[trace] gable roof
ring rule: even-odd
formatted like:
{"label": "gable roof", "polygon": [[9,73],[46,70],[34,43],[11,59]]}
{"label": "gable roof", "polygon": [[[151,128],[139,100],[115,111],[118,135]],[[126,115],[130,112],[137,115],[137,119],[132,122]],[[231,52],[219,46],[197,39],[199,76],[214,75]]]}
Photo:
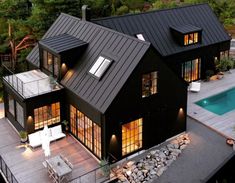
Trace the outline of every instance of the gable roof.
{"label": "gable roof", "polygon": [[[228,35],[208,4],[200,4],[194,5],[181,7],[170,9],[160,10],[137,14],[130,14],[122,16],[102,18],[100,19],[92,20],[93,22],[113,29],[118,31],[129,35],[134,36],[139,33],[143,34],[147,41],[151,42],[157,51],[163,56],[167,56],[190,50],[197,48],[206,46],[230,40],[231,39]],[[182,27],[188,25],[195,27],[202,28],[202,42],[200,43],[188,46],[181,46],[176,43],[173,38],[170,31],[170,27],[173,26]]]}
{"label": "gable roof", "polygon": [[87,45],[87,43],[77,38],[67,34],[62,34],[60,35],[43,39],[40,42],[39,40],[39,44],[40,44],[52,51],[58,54],[75,48],[80,47]]}
{"label": "gable roof", "polygon": [[[103,113],[105,112],[135,68],[150,47],[150,43],[138,40],[138,39],[98,25],[90,22],[82,21],[79,19],[65,14],[61,14],[45,35],[46,38],[57,36],[65,33],[76,38],[88,43],[88,46],[73,69],[69,70],[61,81],[62,85],[74,93],[79,97],[98,110]],[[100,80],[92,76],[89,71],[100,55],[113,60],[112,64],[106,71]],[[38,47],[35,47],[28,57],[29,61],[36,63],[35,61],[39,60]],[[65,22],[69,22],[66,27],[64,24]]]}

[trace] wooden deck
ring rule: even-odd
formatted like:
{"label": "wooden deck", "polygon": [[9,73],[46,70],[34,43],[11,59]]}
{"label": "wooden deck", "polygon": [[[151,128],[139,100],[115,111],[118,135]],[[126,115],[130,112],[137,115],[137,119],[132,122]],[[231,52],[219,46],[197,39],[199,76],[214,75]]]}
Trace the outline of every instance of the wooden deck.
{"label": "wooden deck", "polygon": [[[50,179],[45,168],[42,163],[45,159],[45,157],[41,147],[37,148],[33,150],[20,145],[20,140],[18,135],[13,128],[5,118],[0,119],[0,153],[2,157],[16,178],[19,183],[43,183],[52,182],[52,179]],[[52,142],[50,146],[51,150],[51,156],[54,156],[60,154],[64,155],[73,165],[73,169],[72,174],[70,177],[72,179],[77,177],[98,167],[99,165],[96,159],[77,141],[69,135],[65,138],[54,142]]]}
{"label": "wooden deck", "polygon": [[235,123],[235,110],[233,110],[229,112],[222,115],[217,115],[195,104],[195,102],[207,97],[211,96],[224,91],[230,88],[235,86],[235,70],[231,70],[230,74],[227,72],[222,79],[206,82],[201,81],[201,91],[197,93],[188,92],[188,109],[187,114],[191,117],[199,121],[215,130],[220,133],[226,137],[230,137],[234,139],[235,139],[235,129],[234,131]]}

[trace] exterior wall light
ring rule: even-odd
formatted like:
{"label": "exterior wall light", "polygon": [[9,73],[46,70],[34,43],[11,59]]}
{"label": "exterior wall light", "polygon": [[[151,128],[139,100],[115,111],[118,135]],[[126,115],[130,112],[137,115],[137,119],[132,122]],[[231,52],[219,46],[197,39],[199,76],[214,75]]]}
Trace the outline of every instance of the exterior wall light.
{"label": "exterior wall light", "polygon": [[33,117],[32,116],[28,116],[27,122],[30,123],[34,122],[33,121]]}

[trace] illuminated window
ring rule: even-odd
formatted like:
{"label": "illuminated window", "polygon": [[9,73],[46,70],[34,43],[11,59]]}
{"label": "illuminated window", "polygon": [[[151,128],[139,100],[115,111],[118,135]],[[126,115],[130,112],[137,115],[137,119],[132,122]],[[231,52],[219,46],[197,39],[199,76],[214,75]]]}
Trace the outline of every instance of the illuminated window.
{"label": "illuminated window", "polygon": [[42,128],[46,125],[50,125],[55,124],[60,122],[60,103],[58,102],[49,105],[34,109],[35,128],[35,130]]}
{"label": "illuminated window", "polygon": [[152,72],[147,74],[144,74],[142,77],[142,96],[143,98],[157,93],[157,71]]}
{"label": "illuminated window", "polygon": [[101,127],[99,126],[91,120],[81,112],[74,107],[75,106],[70,105],[70,117],[71,129],[71,133],[75,136],[93,152],[97,157],[101,158]]}
{"label": "illuminated window", "polygon": [[89,71],[90,74],[92,74],[98,78],[100,78],[104,73],[107,69],[111,63],[111,60],[108,59],[101,56],[100,56],[92,67]]}
{"label": "illuminated window", "polygon": [[94,123],[93,122],[93,126],[94,142],[94,152],[100,159],[101,157],[101,128],[97,125]]}
{"label": "illuminated window", "polygon": [[52,75],[58,76],[59,72],[59,61],[58,57],[57,57],[54,55],[45,50],[43,50],[43,67],[52,73],[54,74]]}
{"label": "illuminated window", "polygon": [[76,137],[77,135],[76,120],[76,108],[71,105],[70,106],[70,129],[73,135],[74,134]]}
{"label": "illuminated window", "polygon": [[189,61],[182,63],[182,77],[183,77],[185,81],[189,82],[194,81],[200,79],[201,65],[200,59],[194,59],[196,60]]}
{"label": "illuminated window", "polygon": [[199,41],[199,36],[198,32],[194,32],[196,33],[192,33],[184,35],[184,45],[188,45],[198,43]]}
{"label": "illuminated window", "polygon": [[77,111],[77,124],[78,136],[77,134],[78,139],[80,139],[84,144],[84,138],[85,128],[84,123],[85,125],[85,115],[79,111]]}
{"label": "illuminated window", "polygon": [[14,117],[15,115],[15,103],[14,98],[10,95],[8,95],[8,110]]}
{"label": "illuminated window", "polygon": [[140,40],[145,41],[145,39],[143,35],[141,34],[136,34],[136,37]]}
{"label": "illuminated window", "polygon": [[141,148],[142,148],[142,131],[143,125],[142,118],[138,119],[129,123],[122,125],[122,154],[123,156],[135,151]]}

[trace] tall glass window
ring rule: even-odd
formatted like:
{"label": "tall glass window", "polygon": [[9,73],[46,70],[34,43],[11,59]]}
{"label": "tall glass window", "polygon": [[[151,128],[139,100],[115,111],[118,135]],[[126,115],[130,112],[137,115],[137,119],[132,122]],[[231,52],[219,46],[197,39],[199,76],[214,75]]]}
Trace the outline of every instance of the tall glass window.
{"label": "tall glass window", "polygon": [[123,156],[135,151],[141,148],[142,148],[142,134],[143,122],[142,118],[136,120],[123,125],[122,126],[122,154]]}
{"label": "tall glass window", "polygon": [[58,102],[56,103],[55,103],[38,108],[34,109],[35,126],[35,130],[38,129],[42,128],[46,125],[50,125],[55,124],[60,122],[60,103]]}
{"label": "tall glass window", "polygon": [[142,96],[143,98],[157,93],[157,71],[152,72],[147,74],[144,74],[142,77]]}
{"label": "tall glass window", "polygon": [[17,101],[16,103],[16,118],[19,124],[23,127],[24,127],[24,113],[23,108]]}
{"label": "tall glass window", "polygon": [[84,143],[85,125],[84,127],[85,123],[85,115],[79,111],[77,111],[77,127],[78,133],[77,137]]}
{"label": "tall glass window", "polygon": [[58,57],[57,57],[54,55],[45,50],[43,50],[43,67],[52,73],[53,75],[58,76],[59,74],[59,61]]}
{"label": "tall glass window", "polygon": [[70,105],[70,115],[71,129],[71,133],[75,136],[93,152],[97,157],[101,158],[101,127],[99,126],[90,119],[85,115],[74,107],[75,106]]}
{"label": "tall glass window", "polygon": [[14,117],[15,115],[15,103],[14,98],[10,95],[8,95],[8,103],[9,111]]}
{"label": "tall glass window", "polygon": [[198,59],[194,59],[196,60],[189,61],[182,63],[182,77],[183,77],[185,81],[189,82],[194,81],[200,79],[201,69],[201,62],[199,58]]}
{"label": "tall glass window", "polygon": [[77,136],[77,132],[76,128],[77,130],[76,125],[76,108],[71,105],[70,108],[70,129],[72,133],[76,136]]}

